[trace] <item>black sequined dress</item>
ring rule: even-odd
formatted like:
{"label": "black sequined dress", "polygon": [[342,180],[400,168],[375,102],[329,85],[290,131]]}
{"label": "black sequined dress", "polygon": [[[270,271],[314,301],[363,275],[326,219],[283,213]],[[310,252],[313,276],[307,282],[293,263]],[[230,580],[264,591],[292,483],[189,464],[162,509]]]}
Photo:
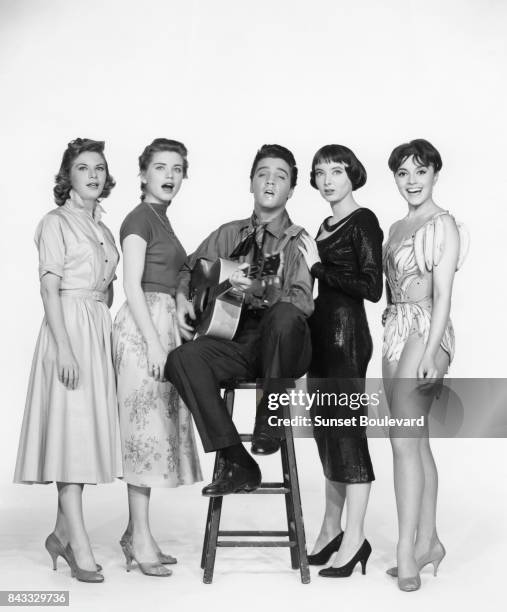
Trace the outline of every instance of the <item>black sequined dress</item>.
{"label": "black sequined dress", "polygon": [[[331,234],[317,241],[321,263],[317,263],[311,268],[312,275],[318,279],[318,297],[315,303],[315,311],[309,321],[312,337],[313,358],[308,375],[309,379],[327,379],[320,382],[309,380],[309,392],[334,393],[339,398],[346,394],[364,392],[364,379],[373,348],[364,306],[364,299],[377,302],[382,294],[382,246],[383,234],[375,214],[369,209],[359,208],[330,228]],[[359,424],[359,416],[366,413],[366,409],[331,403],[326,406],[313,406],[314,432],[325,476],[330,480],[348,483],[360,483],[375,480],[364,427],[356,426],[348,428],[329,426],[317,426],[316,415],[320,416],[324,423],[330,418],[349,418],[356,416]]]}

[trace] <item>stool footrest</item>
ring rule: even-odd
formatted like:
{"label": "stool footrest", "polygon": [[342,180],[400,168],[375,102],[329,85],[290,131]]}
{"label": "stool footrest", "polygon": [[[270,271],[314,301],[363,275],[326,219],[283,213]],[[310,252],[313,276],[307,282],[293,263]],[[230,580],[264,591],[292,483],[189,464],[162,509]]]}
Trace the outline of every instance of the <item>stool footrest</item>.
{"label": "stool footrest", "polygon": [[241,442],[251,442],[252,440],[253,434],[241,434],[241,433],[239,434]]}
{"label": "stool footrest", "polygon": [[284,531],[252,530],[228,530],[224,531],[220,530],[218,533],[219,536],[268,536],[272,537],[289,536],[289,531]]}
{"label": "stool footrest", "polygon": [[292,541],[279,541],[263,540],[255,541],[247,540],[227,541],[217,540],[216,545],[218,547],[285,547],[295,547],[296,543]]}
{"label": "stool footrest", "polygon": [[234,494],[246,494],[250,495],[255,494],[287,494],[291,491],[289,488],[285,487],[280,483],[263,483],[260,487],[252,491],[239,491]]}

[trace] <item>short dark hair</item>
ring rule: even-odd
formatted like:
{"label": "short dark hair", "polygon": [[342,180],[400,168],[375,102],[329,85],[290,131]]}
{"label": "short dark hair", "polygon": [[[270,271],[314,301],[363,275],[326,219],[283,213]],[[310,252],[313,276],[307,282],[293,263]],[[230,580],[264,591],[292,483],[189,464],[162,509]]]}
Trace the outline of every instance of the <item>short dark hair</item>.
{"label": "short dark hair", "polygon": [[318,163],[343,163],[347,175],[352,185],[352,190],[360,189],[366,182],[367,178],[367,174],[363,165],[356,156],[351,149],[343,145],[331,144],[324,146],[317,151],[313,158],[310,176],[310,182],[311,186],[317,189],[315,178],[315,168]]}
{"label": "short dark hair", "polygon": [[[140,172],[146,171],[155,153],[168,151],[177,153],[182,157],[183,163],[183,178],[187,178],[188,174],[188,151],[184,144],[178,141],[164,138],[156,138],[148,146],[147,145],[138,159]],[[141,182],[141,190],[142,192],[141,199],[144,200],[144,186]]]}
{"label": "short dark hair", "polygon": [[432,166],[435,172],[439,172],[442,167],[442,160],[439,152],[430,142],[424,139],[415,139],[407,143],[404,143],[396,147],[391,153],[388,162],[388,166],[394,174],[408,158],[413,156],[415,161],[421,165],[428,166]]}
{"label": "short dark hair", "polygon": [[78,138],[68,143],[67,148],[63,154],[62,161],[58,173],[55,177],[55,185],[53,189],[54,199],[58,206],[62,206],[68,198],[72,187],[70,179],[70,173],[73,161],[82,153],[89,151],[99,153],[103,158],[106,170],[106,179],[103,190],[100,195],[101,199],[108,197],[112,189],[116,185],[115,181],[109,172],[108,165],[104,153],[105,142],[82,138]]}
{"label": "short dark hair", "polygon": [[250,180],[252,180],[254,176],[258,163],[263,159],[268,158],[279,158],[285,161],[290,168],[291,188],[295,187],[297,183],[298,170],[294,156],[290,150],[278,144],[264,144],[257,152],[252,165],[250,175]]}

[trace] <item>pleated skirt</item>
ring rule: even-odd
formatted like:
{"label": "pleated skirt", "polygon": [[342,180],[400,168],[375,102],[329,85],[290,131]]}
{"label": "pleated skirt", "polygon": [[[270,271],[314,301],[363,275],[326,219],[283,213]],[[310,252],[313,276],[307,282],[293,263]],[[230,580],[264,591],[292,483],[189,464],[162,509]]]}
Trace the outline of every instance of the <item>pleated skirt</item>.
{"label": "pleated skirt", "polygon": [[67,482],[96,484],[110,482],[122,474],[122,469],[114,369],[112,359],[111,332],[111,318],[106,303],[91,298],[75,297],[62,297],[61,302],[65,325],[73,352],[79,368],[79,383],[77,389],[69,390],[58,379],[56,346],[47,321],[43,320],[33,358],[15,469],[14,482],[31,483]]}

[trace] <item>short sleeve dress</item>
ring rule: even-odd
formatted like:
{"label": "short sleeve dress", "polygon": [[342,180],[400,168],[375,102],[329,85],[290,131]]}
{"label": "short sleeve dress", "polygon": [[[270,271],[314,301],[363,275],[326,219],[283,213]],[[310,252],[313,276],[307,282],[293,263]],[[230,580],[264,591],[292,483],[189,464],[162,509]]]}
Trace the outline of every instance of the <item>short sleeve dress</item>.
{"label": "short sleeve dress", "polygon": [[[124,479],[129,484],[145,487],[174,487],[184,484],[191,484],[202,479],[191,414],[171,383],[157,381],[148,374],[146,343],[126,301],[117,314],[113,328],[114,362],[116,372]],[[180,344],[174,297],[180,268],[186,261],[186,253],[172,229],[166,214],[166,205],[141,203],[128,214],[120,228],[120,241],[122,246],[126,237],[133,234],[139,236],[146,242],[145,263],[141,283],[148,309],[162,346],[168,353]]]}
{"label": "short sleeve dress", "polygon": [[102,210],[98,204],[93,217],[74,196],[62,206],[48,213],[37,226],[35,240],[39,253],[39,277],[49,273],[61,277],[60,295],[64,321],[72,349],[79,368],[79,383],[77,389],[69,390],[58,380],[56,346],[46,318],[42,323],[33,359],[19,444],[14,481],[20,483],[47,483],[51,481],[94,484],[110,482],[122,474],[114,372],[112,362],[110,313],[106,303],[106,291],[114,278],[119,256],[111,232],[99,219]]}

